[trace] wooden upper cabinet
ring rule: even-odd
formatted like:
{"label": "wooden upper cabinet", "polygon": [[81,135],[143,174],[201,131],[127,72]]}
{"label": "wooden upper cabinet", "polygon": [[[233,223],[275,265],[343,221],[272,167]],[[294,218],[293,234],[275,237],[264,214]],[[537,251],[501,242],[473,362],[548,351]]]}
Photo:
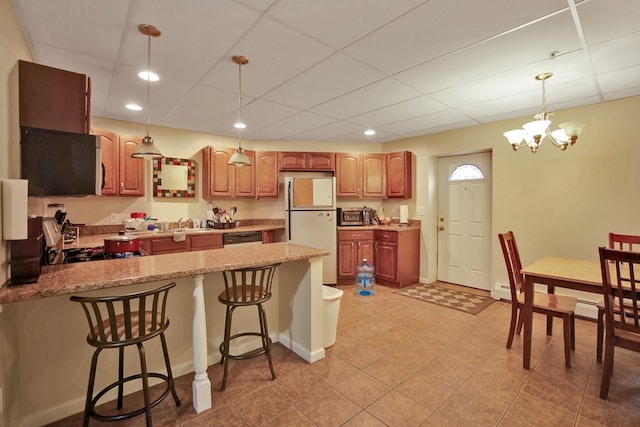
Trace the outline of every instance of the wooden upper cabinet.
{"label": "wooden upper cabinet", "polygon": [[387,153],[387,197],[392,198],[412,198],[412,154],[408,151]]}
{"label": "wooden upper cabinet", "polygon": [[386,156],[383,154],[366,154],[336,153],[336,176],[337,186],[336,193],[338,197],[353,197],[357,198],[366,197],[386,198]]}
{"label": "wooden upper cabinet", "polygon": [[362,184],[363,182],[362,193],[362,197],[376,197],[385,198],[387,194],[387,164],[386,155],[382,154],[362,154],[363,172]]}
{"label": "wooden upper cabinet", "polygon": [[319,152],[280,152],[278,156],[278,165],[280,171],[299,171],[303,170],[326,171],[335,171],[335,153]]}
{"label": "wooden upper cabinet", "polygon": [[103,169],[103,181],[102,196],[145,196],[144,177],[144,173],[145,167],[143,160],[131,158],[131,154],[142,141],[142,137],[131,137],[123,136],[104,130],[92,128],[90,133],[101,136],[101,158]]}
{"label": "wooden upper cabinet", "polygon": [[20,60],[19,65],[19,122],[21,126],[88,134],[90,127],[90,79],[85,75]]}
{"label": "wooden upper cabinet", "polygon": [[119,196],[145,196],[144,177],[144,169],[145,163],[143,159],[130,157],[138,146],[142,144],[143,137],[121,136],[119,138]]}
{"label": "wooden upper cabinet", "polygon": [[340,153],[336,153],[336,195],[339,197],[361,197],[362,177],[362,169],[361,154]]}
{"label": "wooden upper cabinet", "polygon": [[209,146],[202,149],[203,157],[203,170],[202,174],[203,178],[202,190],[203,198],[224,197],[251,197],[255,196],[254,185],[255,152],[250,150],[244,150],[251,162],[251,166],[238,167],[227,164],[236,149],[231,148],[217,148]]}
{"label": "wooden upper cabinet", "polygon": [[278,152],[256,152],[255,171],[255,188],[256,198],[265,197],[278,197],[279,192],[278,173]]}

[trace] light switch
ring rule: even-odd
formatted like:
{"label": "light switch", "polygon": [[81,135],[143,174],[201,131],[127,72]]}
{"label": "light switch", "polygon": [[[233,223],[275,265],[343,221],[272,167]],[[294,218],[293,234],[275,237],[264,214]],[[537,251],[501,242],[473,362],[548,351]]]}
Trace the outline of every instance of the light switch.
{"label": "light switch", "polygon": [[424,216],[425,212],[424,209],[425,208],[420,206],[416,208],[416,215],[419,216]]}

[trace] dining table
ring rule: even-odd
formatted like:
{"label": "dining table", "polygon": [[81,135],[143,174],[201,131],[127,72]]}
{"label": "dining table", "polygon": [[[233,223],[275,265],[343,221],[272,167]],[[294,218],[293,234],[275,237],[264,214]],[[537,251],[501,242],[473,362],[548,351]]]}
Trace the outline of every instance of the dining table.
{"label": "dining table", "polygon": [[524,277],[524,306],[522,311],[524,331],[523,356],[523,368],[530,369],[532,340],[534,284],[540,284],[547,285],[549,293],[554,293],[555,287],[558,287],[599,294],[603,293],[601,268],[599,260],[590,260],[555,257],[544,257],[525,267],[521,271]]}

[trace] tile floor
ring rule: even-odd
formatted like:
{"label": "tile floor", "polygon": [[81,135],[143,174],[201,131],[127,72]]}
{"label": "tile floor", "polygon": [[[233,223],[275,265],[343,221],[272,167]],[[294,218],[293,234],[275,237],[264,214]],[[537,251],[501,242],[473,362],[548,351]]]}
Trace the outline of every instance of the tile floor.
{"label": "tile floor", "polygon": [[[373,297],[354,296],[352,286],[345,286],[341,303],[336,344],[327,350],[326,358],[314,364],[308,364],[279,344],[274,345],[274,361],[278,379],[271,382],[266,358],[262,357],[248,361],[237,361],[231,365],[227,391],[218,391],[222,375],[220,364],[209,367],[209,376],[212,382],[213,408],[200,414],[195,414],[191,399],[191,374],[176,379],[182,405],[176,408],[170,396],[153,410],[154,426],[477,426],[640,426],[640,354],[617,349],[612,383],[608,402],[598,398],[602,366],[595,361],[596,324],[590,321],[576,319],[576,350],[572,355],[573,368],[565,369],[560,321],[556,320],[553,338],[545,336],[544,316],[534,315],[534,339],[531,371],[522,369],[522,339],[516,336],[513,349],[505,349],[510,313],[510,304],[498,301],[477,315],[472,315],[394,294],[393,289],[377,286]],[[52,424],[57,427],[81,425],[82,413]],[[144,426],[144,416],[116,424],[120,426]],[[92,420],[91,425],[105,425]]]}

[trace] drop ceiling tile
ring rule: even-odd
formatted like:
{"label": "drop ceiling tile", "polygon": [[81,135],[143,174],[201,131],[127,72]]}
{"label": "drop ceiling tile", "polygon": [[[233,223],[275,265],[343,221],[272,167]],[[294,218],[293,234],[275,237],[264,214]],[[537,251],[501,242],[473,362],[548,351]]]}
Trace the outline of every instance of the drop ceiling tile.
{"label": "drop ceiling tile", "polygon": [[405,101],[386,107],[382,108],[357,116],[349,118],[349,122],[361,125],[367,127],[375,127],[424,115],[448,109],[445,105],[427,96],[422,96]]}
{"label": "drop ceiling tile", "polygon": [[[595,69],[597,73],[606,73],[615,70],[640,65],[640,32],[636,32],[610,41],[601,43],[595,46],[590,49],[591,58]],[[631,82],[636,84],[640,82],[640,74],[633,77],[631,75]]]}
{"label": "drop ceiling tile", "polygon": [[[314,106],[359,88],[384,77],[383,74],[341,53],[336,53],[308,70],[268,93],[262,98],[266,100],[301,109],[307,109]],[[341,70],[337,76],[335,70]]]}
{"label": "drop ceiling tile", "polygon": [[386,106],[390,104],[394,104],[414,98],[419,97],[421,93],[398,81],[392,78],[386,78],[334,99],[311,109],[314,112],[339,119],[344,119],[375,110]]}
{"label": "drop ceiling tile", "polygon": [[[243,122],[247,125],[246,129],[242,130],[242,135],[248,138],[255,139],[261,139],[260,133],[262,128],[266,126],[297,114],[299,110],[257,99],[247,103],[243,110]],[[238,113],[237,108],[231,114],[218,121],[210,128],[210,132],[214,130],[226,130],[223,135],[234,134],[236,131],[233,125],[238,119]]]}
{"label": "drop ceiling tile", "polygon": [[614,39],[640,30],[640,2],[636,0],[593,0],[589,1],[584,1],[578,4],[578,12],[586,40],[591,45]]}
{"label": "drop ceiling tile", "polygon": [[259,130],[262,135],[261,139],[277,139],[276,135],[296,135],[306,130],[318,128],[334,122],[334,120],[325,116],[309,112],[302,112],[297,114],[263,127],[259,129]]}
{"label": "drop ceiling tile", "polygon": [[[640,65],[629,67],[613,71],[607,73],[603,73],[598,76],[598,81],[604,94],[610,94],[617,92],[629,91],[629,93],[635,93],[640,86]],[[612,99],[610,95],[606,98]]]}
{"label": "drop ceiling tile", "polygon": [[259,97],[273,88],[277,87],[332,54],[333,50],[321,43],[270,19],[265,18],[257,22],[233,47],[232,53],[228,54],[217,63],[213,69],[204,76],[202,83],[218,88],[230,90],[237,90],[238,84],[238,65],[232,61],[232,55],[245,55],[250,62],[242,67],[242,78],[243,92],[253,97]]}
{"label": "drop ceiling tile", "polygon": [[473,46],[433,60],[397,74],[393,76],[427,94],[441,90],[476,81],[485,77],[547,61],[551,51],[558,51],[560,56],[582,48],[576,34],[570,13],[567,11],[491,39]]}
{"label": "drop ceiling tile", "polygon": [[298,31],[309,35],[328,44],[335,49],[339,49],[355,41],[424,2],[426,0],[405,0],[399,1],[377,0],[319,1],[279,0],[269,12],[270,16]]}
{"label": "drop ceiling tile", "polygon": [[336,121],[328,125],[294,135],[297,138],[310,141],[347,141],[345,135],[363,131],[359,126],[340,121]]}
{"label": "drop ceiling tile", "polygon": [[461,7],[460,3],[447,0],[431,0],[417,8],[345,48],[344,52],[351,55],[391,75],[494,36],[566,7],[566,3],[556,0],[542,0],[535,2],[514,2],[510,0],[493,0],[489,2],[467,2]]}
{"label": "drop ceiling tile", "polygon": [[419,134],[420,132],[429,133],[429,129],[453,124],[470,122],[470,119],[466,116],[454,110],[445,111],[410,119],[384,126],[379,129],[382,131],[405,136],[408,135]]}

